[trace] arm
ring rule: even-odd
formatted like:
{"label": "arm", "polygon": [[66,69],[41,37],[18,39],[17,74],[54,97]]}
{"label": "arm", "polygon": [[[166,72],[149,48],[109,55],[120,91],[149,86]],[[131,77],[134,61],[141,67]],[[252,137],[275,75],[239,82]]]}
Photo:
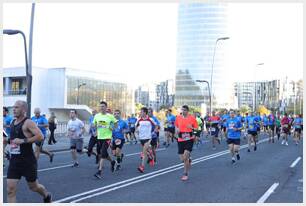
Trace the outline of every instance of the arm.
{"label": "arm", "polygon": [[14,143],[18,145],[19,145],[23,143],[32,143],[36,141],[41,141],[43,140],[43,136],[40,130],[34,122],[27,119],[24,126],[28,129],[26,130],[34,136],[30,137],[26,137],[26,139],[21,139],[17,138],[13,140],[13,144]]}

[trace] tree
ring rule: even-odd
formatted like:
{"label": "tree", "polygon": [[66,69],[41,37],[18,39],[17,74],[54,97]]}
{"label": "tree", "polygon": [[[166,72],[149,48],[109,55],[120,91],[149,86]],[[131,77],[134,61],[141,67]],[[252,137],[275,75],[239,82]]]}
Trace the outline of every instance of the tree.
{"label": "tree", "polygon": [[249,106],[247,105],[242,105],[240,108],[240,109],[241,114],[245,115],[243,114],[250,112],[251,110]]}

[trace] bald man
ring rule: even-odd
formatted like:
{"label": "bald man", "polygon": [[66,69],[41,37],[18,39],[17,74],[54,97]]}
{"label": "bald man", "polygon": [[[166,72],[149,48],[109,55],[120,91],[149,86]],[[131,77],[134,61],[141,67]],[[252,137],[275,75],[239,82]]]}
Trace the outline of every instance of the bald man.
{"label": "bald man", "polygon": [[31,119],[32,121],[36,123],[37,126],[41,131],[43,135],[43,140],[41,141],[35,142],[35,155],[38,161],[41,152],[48,155],[50,159],[51,164],[53,161],[54,154],[49,152],[48,150],[44,150],[43,147],[43,145],[47,135],[47,130],[49,126],[47,119],[43,116],[42,117],[41,112],[40,108],[35,108],[34,111],[34,115]]}
{"label": "bald man", "polygon": [[13,113],[15,118],[11,124],[11,132],[9,141],[10,145],[10,152],[11,156],[8,169],[7,176],[7,200],[10,204],[16,202],[17,185],[22,176],[24,176],[30,189],[35,192],[39,193],[43,198],[44,203],[50,203],[52,200],[52,195],[46,190],[44,186],[38,183],[37,176],[37,160],[33,152],[32,143],[43,140],[43,136],[40,130],[34,122],[26,117],[27,107],[27,103],[23,101],[16,101],[13,107]]}

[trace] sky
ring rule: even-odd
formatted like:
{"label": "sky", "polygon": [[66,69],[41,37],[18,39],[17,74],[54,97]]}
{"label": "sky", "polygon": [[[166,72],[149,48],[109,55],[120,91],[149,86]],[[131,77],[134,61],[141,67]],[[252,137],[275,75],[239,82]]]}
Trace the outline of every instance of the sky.
{"label": "sky", "polygon": [[[129,79],[131,84],[135,85],[175,78],[177,33],[178,3],[36,3],[33,48],[33,66],[49,68],[58,67],[64,67],[98,71],[124,76]],[[298,3],[228,3],[228,35],[230,39],[223,45],[226,50],[226,58],[225,71],[231,81],[268,80],[287,77],[291,79],[299,79],[303,72],[303,5]],[[28,38],[29,30],[31,3],[4,3],[3,24],[5,29],[19,29],[25,32]],[[21,38],[16,36],[3,36],[3,67],[24,66],[23,42]],[[255,66],[259,63],[265,63],[261,66]]]}

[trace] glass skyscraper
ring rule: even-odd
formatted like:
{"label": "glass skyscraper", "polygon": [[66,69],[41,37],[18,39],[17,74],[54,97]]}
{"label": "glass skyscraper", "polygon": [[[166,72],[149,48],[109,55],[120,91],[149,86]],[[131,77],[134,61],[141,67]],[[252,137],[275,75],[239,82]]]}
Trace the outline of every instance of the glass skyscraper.
{"label": "glass skyscraper", "polygon": [[[176,70],[175,93],[175,105],[180,106],[186,104],[193,106],[200,107],[204,100],[207,105],[209,105],[209,96],[207,84],[199,83],[196,82],[197,79],[207,81],[211,84],[210,80],[214,49],[218,38],[227,36],[226,27],[227,11],[226,4],[191,3],[183,3],[179,5],[177,47],[177,63]],[[222,73],[224,62],[224,41],[219,41],[217,45],[214,62],[213,81],[213,103],[218,103],[218,98],[222,93],[224,77]]]}

